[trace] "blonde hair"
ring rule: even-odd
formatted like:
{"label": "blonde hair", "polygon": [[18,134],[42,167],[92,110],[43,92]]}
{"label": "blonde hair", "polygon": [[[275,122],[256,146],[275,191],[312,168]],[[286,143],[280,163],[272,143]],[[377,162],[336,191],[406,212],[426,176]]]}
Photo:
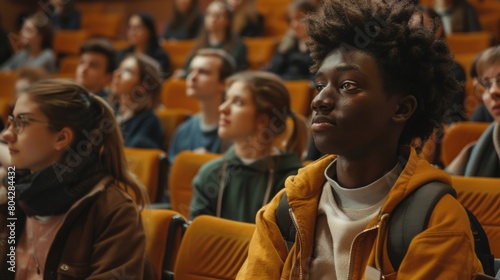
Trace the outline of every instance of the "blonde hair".
{"label": "blonde hair", "polygon": [[304,118],[298,116],[291,110],[290,103],[290,93],[280,77],[272,73],[261,71],[244,71],[229,77],[226,84],[228,88],[234,83],[240,81],[244,83],[247,89],[251,92],[252,98],[256,107],[257,113],[262,113],[267,115],[272,125],[271,129],[273,138],[285,132],[286,128],[286,122],[288,116],[293,120],[293,131],[285,147],[285,151],[290,152],[296,152],[300,158],[307,147],[308,136],[307,127]]}
{"label": "blonde hair", "polygon": [[106,101],[98,96],[91,94],[81,86],[71,80],[57,79],[47,79],[33,84],[29,89],[22,93],[27,95],[37,104],[39,109],[46,115],[50,124],[49,128],[53,131],[59,131],[66,126],[74,132],[74,138],[70,148],[78,152],[82,151],[82,146],[86,155],[93,153],[97,155],[98,163],[105,174],[112,177],[116,185],[121,187],[128,192],[129,188],[133,191],[137,204],[143,206],[149,202],[145,188],[137,178],[128,168],[124,152],[124,145],[122,135],[111,108]]}

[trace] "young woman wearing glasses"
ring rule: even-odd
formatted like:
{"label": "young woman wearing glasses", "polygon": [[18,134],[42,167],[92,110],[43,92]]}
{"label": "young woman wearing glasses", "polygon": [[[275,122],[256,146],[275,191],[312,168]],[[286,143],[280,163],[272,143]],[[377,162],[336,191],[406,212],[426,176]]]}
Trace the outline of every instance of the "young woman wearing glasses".
{"label": "young woman wearing glasses", "polygon": [[478,74],[477,83],[475,87],[476,94],[482,99],[485,106],[494,120],[482,135],[478,141],[464,148],[451,164],[447,167],[447,171],[453,174],[467,176],[494,177],[500,177],[500,78],[500,46],[495,46],[488,49],[483,52],[478,59],[476,66]]}
{"label": "young woman wearing glasses", "polygon": [[[110,279],[118,275],[126,275],[135,279],[149,278],[150,271],[146,256],[145,236],[140,217],[139,208],[147,202],[147,197],[142,186],[127,168],[123,150],[122,136],[111,109],[104,100],[91,94],[75,83],[62,80],[46,80],[35,84],[18,97],[8,127],[3,134],[11,155],[11,167],[2,187],[4,196],[0,201],[4,202],[0,207],[0,219],[7,221],[10,217],[15,223],[15,231],[2,223],[0,238],[0,279],[37,279],[68,278],[83,279],[89,278]],[[13,259],[8,254],[15,254],[15,270],[8,261]],[[134,201],[127,193],[133,193]]]}

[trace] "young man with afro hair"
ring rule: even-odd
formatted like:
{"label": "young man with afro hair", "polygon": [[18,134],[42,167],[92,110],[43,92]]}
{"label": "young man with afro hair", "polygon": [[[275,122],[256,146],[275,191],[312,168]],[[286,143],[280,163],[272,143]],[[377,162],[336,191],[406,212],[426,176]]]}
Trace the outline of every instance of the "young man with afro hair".
{"label": "young man with afro hair", "polygon": [[[460,88],[458,82],[450,76],[451,57],[445,41],[434,39],[434,31],[423,25],[421,13],[407,1],[395,0],[348,1],[344,0],[325,0],[317,13],[309,15],[305,21],[311,40],[308,44],[313,62],[311,70],[315,75],[315,83],[318,93],[311,105],[315,113],[311,127],[316,146],[325,156],[301,169],[298,174],[287,179],[284,190],[277,194],[271,202],[260,210],[256,217],[256,229],[249,247],[248,257],[236,279],[471,279],[483,269],[474,252],[474,242],[466,211],[453,195],[446,194],[437,203],[431,215],[426,229],[414,237],[398,269],[394,268],[389,259],[387,240],[391,215],[397,205],[414,190],[433,181],[451,185],[451,180],[447,173],[434,167],[418,156],[412,144],[418,139],[426,139],[441,123],[446,110],[446,100]],[[285,192],[288,198],[289,214],[296,230],[295,240],[289,252],[277,222],[276,211]]]}

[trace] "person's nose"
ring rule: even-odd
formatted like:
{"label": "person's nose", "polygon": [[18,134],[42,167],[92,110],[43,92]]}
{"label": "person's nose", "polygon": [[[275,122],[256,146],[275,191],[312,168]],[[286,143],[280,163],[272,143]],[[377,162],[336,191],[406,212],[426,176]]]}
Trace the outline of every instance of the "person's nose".
{"label": "person's nose", "polygon": [[324,89],[319,92],[316,96],[311,103],[311,109],[316,112],[326,112],[330,111],[334,108],[335,102],[333,97],[325,87]]}

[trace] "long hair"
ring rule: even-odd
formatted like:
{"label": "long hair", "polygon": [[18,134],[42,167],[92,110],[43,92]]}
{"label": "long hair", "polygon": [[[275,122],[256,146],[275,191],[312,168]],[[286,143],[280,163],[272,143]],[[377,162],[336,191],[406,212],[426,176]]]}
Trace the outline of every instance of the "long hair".
{"label": "long hair", "polygon": [[55,79],[48,79],[35,83],[25,92],[38,106],[41,111],[47,116],[50,124],[49,128],[53,131],[59,131],[66,126],[74,132],[74,139],[70,147],[82,155],[95,154],[98,159],[98,163],[105,174],[112,177],[115,184],[127,191],[132,190],[136,203],[143,206],[149,202],[145,188],[137,178],[128,168],[124,152],[124,145],[122,135],[111,108],[106,101],[99,97],[90,93],[81,86],[71,80]]}
{"label": "long hair", "polygon": [[[294,2],[288,6],[287,11],[287,18],[293,12],[301,13],[304,17],[308,14],[316,11],[316,5],[307,0],[300,0]],[[278,53],[284,54],[291,50],[298,42],[296,35],[289,32],[288,31],[282,39],[277,49]],[[290,19],[288,18],[289,23]]]}
{"label": "long hair", "polygon": [[293,121],[293,131],[285,147],[285,151],[297,153],[299,157],[301,157],[307,145],[308,137],[308,130],[304,119],[296,115],[292,110],[290,104],[290,93],[280,77],[272,73],[261,71],[244,71],[229,77],[226,83],[228,87],[237,82],[243,82],[250,92],[258,114],[264,114],[268,116],[270,121],[270,126],[266,132],[268,136],[272,136],[273,139],[286,131],[287,119],[289,116]]}
{"label": "long hair", "polygon": [[155,22],[154,18],[150,15],[146,13],[133,13],[129,18],[129,19],[134,16],[138,16],[140,18],[141,22],[148,31],[149,36],[147,45],[147,49],[150,50],[155,50],[159,48],[160,48],[157,35]]}
{"label": "long hair", "polygon": [[[233,13],[230,7],[226,3],[221,0],[215,0],[209,4],[212,5],[221,5],[224,9],[225,12],[228,19],[228,26],[226,27],[224,40],[223,43],[223,49],[229,53],[230,53],[233,47],[236,40],[236,37],[232,31]],[[208,47],[209,45],[208,39],[209,35],[205,27],[204,26],[199,36],[196,44],[191,53],[188,57],[191,57],[195,54],[197,50]]]}
{"label": "long hair", "polygon": [[233,11],[234,15],[232,26],[232,31],[236,34],[240,34],[242,30],[246,26],[247,22],[251,22],[255,24],[259,23],[259,13],[256,5],[255,0],[242,0],[243,2],[237,9]]}
{"label": "long hair", "polygon": [[[123,61],[129,58],[131,58],[135,60],[138,66],[139,72],[139,82],[132,90],[132,92],[128,93],[128,107],[135,113],[137,113],[146,110],[153,110],[160,104],[160,96],[162,85],[162,81],[160,66],[157,61],[145,54],[141,53],[131,53],[125,57]],[[118,102],[118,97],[113,93],[112,102]]]}
{"label": "long hair", "polygon": [[37,30],[38,33],[42,36],[42,40],[41,45],[42,49],[48,49],[52,48],[54,33],[53,25],[48,21],[44,20],[39,16],[41,14],[36,13],[32,15],[31,15],[24,19],[23,23],[27,21],[31,21]]}
{"label": "long hair", "polygon": [[196,28],[196,21],[200,13],[199,10],[199,0],[191,0],[191,5],[187,11],[186,14],[182,14],[177,8],[175,0],[172,0],[172,7],[173,13],[171,18],[166,27],[170,29],[175,29],[179,27],[183,22],[186,22],[187,31],[191,31]]}

